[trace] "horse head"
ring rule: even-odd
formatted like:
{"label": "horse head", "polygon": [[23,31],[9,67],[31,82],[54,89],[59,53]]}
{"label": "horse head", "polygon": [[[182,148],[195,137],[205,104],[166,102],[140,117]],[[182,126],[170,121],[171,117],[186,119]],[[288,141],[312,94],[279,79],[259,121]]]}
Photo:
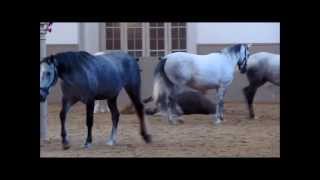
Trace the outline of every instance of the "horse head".
{"label": "horse head", "polygon": [[40,102],[41,102],[45,101],[47,96],[48,96],[50,88],[56,84],[58,78],[56,64],[56,58],[55,60],[54,56],[50,56],[45,58],[41,61],[40,62]]}
{"label": "horse head", "polygon": [[249,47],[251,47],[251,44],[241,44],[240,46],[239,55],[239,59],[237,64],[240,71],[240,73],[245,73],[247,70],[247,61],[250,55]]}

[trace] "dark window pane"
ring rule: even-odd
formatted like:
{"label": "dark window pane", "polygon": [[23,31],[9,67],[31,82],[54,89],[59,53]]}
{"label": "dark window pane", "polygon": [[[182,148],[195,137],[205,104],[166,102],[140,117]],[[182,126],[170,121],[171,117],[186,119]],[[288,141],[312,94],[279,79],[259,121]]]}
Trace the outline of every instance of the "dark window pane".
{"label": "dark window pane", "polygon": [[135,56],[133,51],[128,51],[128,54],[132,56]]}
{"label": "dark window pane", "polygon": [[180,42],[180,49],[186,49],[186,39],[181,39]]}
{"label": "dark window pane", "polygon": [[180,38],[186,38],[186,29],[184,28],[180,28],[180,33],[179,31]]}
{"label": "dark window pane", "polygon": [[158,23],[158,27],[164,27],[164,23]]}
{"label": "dark window pane", "polygon": [[121,49],[120,42],[120,40],[114,40],[114,49]]}
{"label": "dark window pane", "polygon": [[136,40],[135,43],[135,49],[142,49],[142,40]]}
{"label": "dark window pane", "polygon": [[119,28],[115,28],[114,31],[114,39],[120,40],[120,29]]}
{"label": "dark window pane", "polygon": [[154,27],[158,24],[156,23],[150,23],[150,25],[149,23],[150,27]]}
{"label": "dark window pane", "polygon": [[156,40],[150,40],[150,49],[157,49],[156,42],[157,44]]}
{"label": "dark window pane", "polygon": [[162,28],[160,29],[158,29],[158,38],[160,39],[164,39],[164,29]]}
{"label": "dark window pane", "polygon": [[112,29],[108,29],[110,28],[106,29],[106,39],[112,39],[113,36]]}
{"label": "dark window pane", "polygon": [[113,23],[106,23],[106,27],[112,27],[113,25]]}
{"label": "dark window pane", "polygon": [[127,26],[130,27],[142,27],[142,23],[128,23]]}
{"label": "dark window pane", "polygon": [[136,57],[141,57],[142,55],[142,51],[136,51]]}
{"label": "dark window pane", "polygon": [[159,51],[158,54],[158,56],[164,56],[165,55],[164,51]]}
{"label": "dark window pane", "polygon": [[164,40],[158,40],[158,49],[164,49]]}
{"label": "dark window pane", "polygon": [[128,40],[128,49],[134,49],[134,40]]}
{"label": "dark window pane", "polygon": [[128,41],[129,40],[135,39],[134,38],[134,29],[131,29],[131,28],[127,30]]}
{"label": "dark window pane", "polygon": [[113,27],[120,27],[120,23],[113,23]]}
{"label": "dark window pane", "polygon": [[178,23],[172,23],[171,26],[178,26],[180,24]]}
{"label": "dark window pane", "polygon": [[156,29],[152,28],[151,30],[150,28],[150,39],[152,40],[156,39]]}
{"label": "dark window pane", "polygon": [[157,52],[155,51],[151,51],[150,54],[150,56],[157,56]]}
{"label": "dark window pane", "polygon": [[110,51],[113,47],[113,44],[112,46],[113,42],[112,40],[106,40],[106,49],[110,49]]}
{"label": "dark window pane", "polygon": [[136,39],[142,39],[142,29],[140,28],[136,28],[136,32],[135,35]]}
{"label": "dark window pane", "polygon": [[172,39],[172,49],[178,49],[179,48],[178,45],[178,40],[176,39]]}
{"label": "dark window pane", "polygon": [[178,29],[176,28],[172,28],[171,31],[172,35],[171,33],[172,39],[179,37],[178,36]]}

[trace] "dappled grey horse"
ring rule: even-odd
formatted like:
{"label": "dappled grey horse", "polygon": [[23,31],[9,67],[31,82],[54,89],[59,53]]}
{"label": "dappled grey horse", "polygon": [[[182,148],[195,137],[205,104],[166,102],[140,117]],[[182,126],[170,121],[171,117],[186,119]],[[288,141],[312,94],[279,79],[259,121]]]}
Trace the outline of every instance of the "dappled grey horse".
{"label": "dappled grey horse", "polygon": [[238,44],[223,49],[219,52],[206,55],[199,55],[182,52],[171,53],[162,58],[155,70],[153,93],[153,97],[155,104],[159,105],[158,99],[165,98],[167,105],[159,108],[165,108],[169,122],[176,123],[172,112],[176,106],[176,94],[178,90],[186,86],[197,90],[205,94],[208,89],[217,89],[216,102],[216,124],[220,123],[223,119],[224,99],[225,94],[234,77],[235,66],[238,65],[241,73],[245,73],[247,60],[249,56],[249,45],[243,44]]}
{"label": "dappled grey horse", "polygon": [[144,107],[140,99],[140,89],[141,79],[138,65],[135,59],[126,53],[121,53],[103,54],[95,56],[83,51],[79,52],[68,52],[60,53],[44,58],[40,63],[40,101],[44,101],[48,95],[51,87],[54,86],[58,78],[61,78],[62,100],[62,109],[60,113],[61,127],[61,133],[63,149],[70,148],[65,124],[67,112],[69,111],[71,106],[80,101],[86,105],[86,114],[87,136],[85,143],[85,147],[90,147],[92,140],[92,134],[93,118],[94,104],[95,100],[108,100],[108,105],[111,112],[112,122],[112,132],[106,144],[112,145],[116,143],[117,128],[119,119],[119,112],[117,106],[117,98],[121,89],[124,88],[133,103],[140,121],[140,132],[146,143],[151,142],[151,136],[148,134],[144,116]]}
{"label": "dappled grey horse", "polygon": [[253,103],[254,97],[258,88],[265,84],[267,82],[269,82],[275,85],[280,86],[280,55],[266,52],[260,52],[251,55],[248,60],[247,71],[246,75],[248,79],[249,83],[249,85],[243,89],[243,92],[245,96],[249,111],[249,114],[250,118],[254,118],[255,116],[253,107]]}

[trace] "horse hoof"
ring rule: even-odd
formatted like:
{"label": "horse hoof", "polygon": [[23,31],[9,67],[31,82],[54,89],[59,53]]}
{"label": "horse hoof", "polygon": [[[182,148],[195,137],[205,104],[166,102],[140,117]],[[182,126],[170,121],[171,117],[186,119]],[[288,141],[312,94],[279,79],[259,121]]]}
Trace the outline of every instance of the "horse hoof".
{"label": "horse hoof", "polygon": [[178,121],[180,124],[184,124],[184,120],[182,119],[178,119]]}
{"label": "horse hoof", "polygon": [[63,144],[62,146],[63,150],[71,149],[69,148],[72,147],[68,144]]}
{"label": "horse hoof", "polygon": [[143,135],[143,137],[144,141],[148,144],[152,142],[152,136],[148,134],[147,134]]}
{"label": "horse hoof", "polygon": [[108,145],[113,146],[116,144],[115,141],[111,140],[109,140],[105,143]]}
{"label": "horse hoof", "polygon": [[222,121],[220,119],[216,119],[218,120],[214,121],[214,124],[217,125],[221,124]]}
{"label": "horse hoof", "polygon": [[92,147],[92,144],[90,143],[86,143],[84,146],[85,149],[88,149]]}

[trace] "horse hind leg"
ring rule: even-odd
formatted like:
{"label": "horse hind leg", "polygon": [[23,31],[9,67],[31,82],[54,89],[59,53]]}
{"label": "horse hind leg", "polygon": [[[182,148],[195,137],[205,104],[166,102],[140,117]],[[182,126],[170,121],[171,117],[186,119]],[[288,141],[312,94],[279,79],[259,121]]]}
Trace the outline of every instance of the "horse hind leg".
{"label": "horse hind leg", "polygon": [[93,119],[94,104],[94,100],[92,101],[90,101],[86,103],[86,118],[87,132],[87,136],[84,146],[86,148],[90,148],[92,143],[92,135]]}
{"label": "horse hind leg", "polygon": [[118,123],[120,114],[119,115],[119,111],[117,107],[117,98],[113,98],[115,99],[108,100],[108,106],[111,112],[112,120],[112,129],[111,134],[107,142],[108,145],[112,145],[116,144],[117,132]]}
{"label": "horse hind leg", "polygon": [[170,124],[176,125],[178,123],[176,122],[183,123],[184,123],[184,119],[182,117],[182,111],[180,107],[178,106],[176,97],[177,97],[173,92],[171,96],[170,94],[168,106],[168,120]]}
{"label": "horse hind leg", "polygon": [[254,108],[253,103],[256,92],[258,88],[264,84],[265,84],[265,81],[263,81],[259,83],[250,83],[248,87],[243,88],[243,93],[244,93],[247,104],[247,105],[249,112],[249,117],[250,119],[254,119],[255,117]]}
{"label": "horse hind leg", "polygon": [[249,118],[252,119],[255,117],[253,106],[253,101],[255,92],[254,88],[249,85],[250,86],[248,86],[244,88],[243,87],[243,92],[245,96],[246,101],[249,112]]}
{"label": "horse hind leg", "polygon": [[140,96],[140,89],[138,88],[132,88],[132,86],[129,86],[125,87],[126,91],[134,106],[138,117],[140,122],[140,133],[142,137],[146,143],[150,143],[152,142],[152,138],[150,134],[148,132],[147,123],[146,125],[144,110],[144,106],[141,101]]}

